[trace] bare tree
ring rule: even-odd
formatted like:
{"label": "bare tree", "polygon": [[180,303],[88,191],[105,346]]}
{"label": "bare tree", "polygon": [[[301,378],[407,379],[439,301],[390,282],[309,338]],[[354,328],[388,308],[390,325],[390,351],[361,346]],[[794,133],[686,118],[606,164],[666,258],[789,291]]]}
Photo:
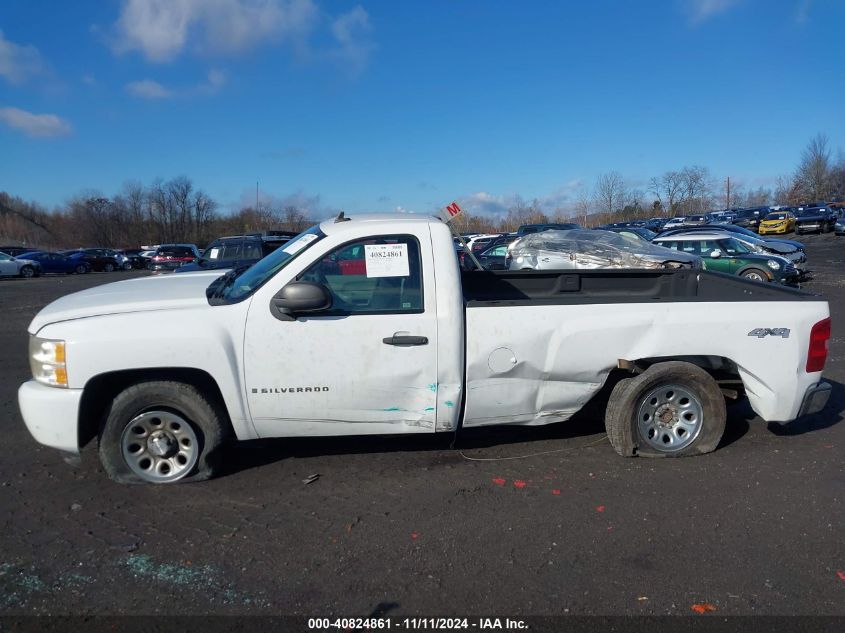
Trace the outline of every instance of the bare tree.
{"label": "bare tree", "polygon": [[626,189],[623,178],[619,172],[613,171],[601,175],[597,178],[594,190],[594,199],[598,210],[609,215],[623,208],[626,195]]}
{"label": "bare tree", "polygon": [[678,202],[683,197],[684,185],[683,173],[676,171],[667,171],[661,176],[652,178],[649,182],[649,191],[655,196],[660,207],[665,215],[670,216],[675,216],[678,211]]}
{"label": "bare tree", "polygon": [[824,200],[829,195],[830,187],[830,178],[832,170],[831,152],[826,134],[819,133],[810,141],[802,153],[801,160],[797,169],[795,178],[798,182],[802,195],[807,199],[803,201],[811,202]]}

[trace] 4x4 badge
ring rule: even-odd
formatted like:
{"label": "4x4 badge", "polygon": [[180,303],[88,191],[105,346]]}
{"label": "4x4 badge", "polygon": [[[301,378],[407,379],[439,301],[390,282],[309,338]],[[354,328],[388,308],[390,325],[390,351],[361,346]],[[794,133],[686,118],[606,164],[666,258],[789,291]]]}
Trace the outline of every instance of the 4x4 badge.
{"label": "4x4 badge", "polygon": [[767,336],[778,336],[785,339],[790,337],[790,329],[786,328],[756,328],[748,333],[748,336],[753,336],[759,338],[763,338]]}

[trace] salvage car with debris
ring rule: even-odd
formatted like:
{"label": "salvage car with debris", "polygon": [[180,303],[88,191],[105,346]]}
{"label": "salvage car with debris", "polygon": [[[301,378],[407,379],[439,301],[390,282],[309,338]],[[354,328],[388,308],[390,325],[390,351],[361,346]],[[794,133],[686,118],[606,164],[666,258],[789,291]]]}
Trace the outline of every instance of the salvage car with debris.
{"label": "salvage car with debris", "polygon": [[671,250],[645,241],[604,230],[578,230],[553,230],[526,236],[513,243],[508,250],[510,270],[578,270],[601,269],[675,269],[679,268],[698,269],[702,267],[700,256]]}
{"label": "salvage car with debris", "polygon": [[98,438],[100,460],[116,481],[161,483],[206,479],[224,462],[224,440],[270,437],[432,433],[497,424],[540,425],[568,420],[606,385],[613,385],[604,417],[611,444],[622,455],[686,456],[715,450],[726,425],[725,398],[746,395],[754,411],[769,422],[787,422],[822,409],[832,388],[821,379],[830,333],[829,306],[820,296],[690,268],[540,271],[460,271],[449,227],[436,218],[404,214],[345,217],[311,227],[248,269],[124,280],[66,296],[41,309],[28,327],[32,379],[19,388],[19,403],[27,428],[40,443],[75,454],[92,438]]}

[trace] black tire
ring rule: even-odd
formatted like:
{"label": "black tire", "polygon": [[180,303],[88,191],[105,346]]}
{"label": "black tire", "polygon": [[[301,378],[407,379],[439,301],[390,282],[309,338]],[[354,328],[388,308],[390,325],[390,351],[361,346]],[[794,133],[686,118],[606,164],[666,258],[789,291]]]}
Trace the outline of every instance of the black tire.
{"label": "black tire", "polygon": [[115,267],[113,263],[109,262],[107,262],[104,266],[104,270],[105,272],[110,273],[114,271]]}
{"label": "black tire", "polygon": [[747,279],[764,283],[768,282],[770,280],[768,275],[763,271],[759,269],[751,268],[746,270],[741,273],[741,277]]}
{"label": "black tire", "polygon": [[26,278],[30,278],[36,276],[36,273],[33,267],[29,265],[24,265],[26,266],[22,266],[19,272],[20,276]]}
{"label": "black tire", "polygon": [[78,264],[75,268],[75,273],[78,274],[83,274],[87,273],[88,269],[87,268],[84,264]]}
{"label": "black tire", "polygon": [[[678,361],[670,361],[655,364],[638,376],[621,380],[611,392],[605,415],[605,425],[610,443],[619,455],[626,456],[684,457],[712,452],[718,445],[724,433],[726,421],[725,399],[716,381],[704,370],[692,364]],[[697,429],[694,434],[679,439],[677,450],[661,442],[660,437],[648,436],[649,431],[645,431],[646,422],[640,422],[640,411],[652,400],[643,400],[665,387],[670,394],[675,388],[692,396],[701,414]],[[668,430],[664,434],[678,437],[674,431]],[[665,430],[657,430],[657,436],[663,436]],[[677,411],[669,409],[668,413],[675,416]]]}
{"label": "black tire", "polygon": [[122,266],[122,270],[127,271],[132,270],[133,267],[131,262],[130,261],[126,261]]}
{"label": "black tire", "polygon": [[[228,417],[222,407],[191,385],[172,381],[147,381],[130,386],[116,396],[109,407],[99,438],[99,452],[101,463],[110,477],[118,483],[169,483],[203,481],[215,475],[221,462],[220,455],[224,442],[228,435]],[[156,478],[161,476],[151,467],[149,476],[140,476],[128,463],[124,453],[125,436],[142,416],[159,414],[177,416],[188,424],[197,444],[193,448],[196,452],[195,462],[181,474],[173,472],[174,479],[164,481]],[[145,441],[138,440],[148,451],[151,435]],[[178,449],[182,450],[178,443],[173,443]]]}

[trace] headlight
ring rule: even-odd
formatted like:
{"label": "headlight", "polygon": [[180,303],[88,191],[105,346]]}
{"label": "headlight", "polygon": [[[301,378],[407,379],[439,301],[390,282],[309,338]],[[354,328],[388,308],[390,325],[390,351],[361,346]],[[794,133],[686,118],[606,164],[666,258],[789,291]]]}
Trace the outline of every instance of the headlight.
{"label": "headlight", "polygon": [[780,263],[775,260],[768,260],[767,265],[773,270],[779,270],[781,266]]}
{"label": "headlight", "polygon": [[29,357],[32,376],[37,381],[47,385],[59,387],[68,387],[68,380],[66,364],[66,349],[64,341],[44,339],[34,336],[30,336],[29,345]]}

